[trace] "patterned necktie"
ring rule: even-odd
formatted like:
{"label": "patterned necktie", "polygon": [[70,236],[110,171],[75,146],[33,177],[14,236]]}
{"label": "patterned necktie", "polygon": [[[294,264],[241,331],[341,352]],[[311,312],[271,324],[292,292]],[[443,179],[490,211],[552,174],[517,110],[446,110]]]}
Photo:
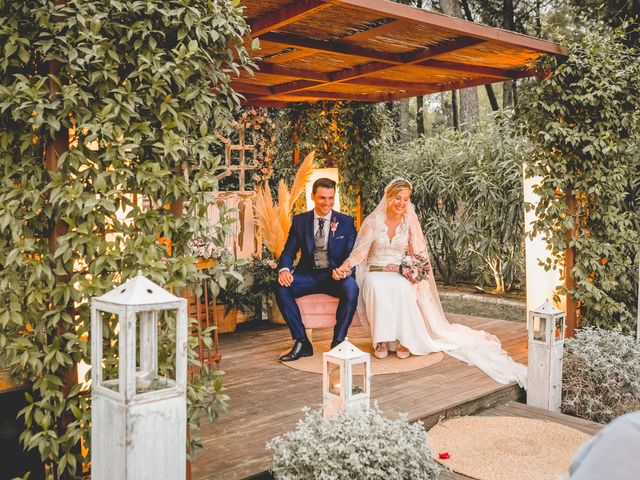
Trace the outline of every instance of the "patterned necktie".
{"label": "patterned necktie", "polygon": [[318,218],[319,227],[316,233],[315,238],[315,245],[316,249],[323,250],[325,249],[325,245],[324,226],[326,219],[322,218]]}

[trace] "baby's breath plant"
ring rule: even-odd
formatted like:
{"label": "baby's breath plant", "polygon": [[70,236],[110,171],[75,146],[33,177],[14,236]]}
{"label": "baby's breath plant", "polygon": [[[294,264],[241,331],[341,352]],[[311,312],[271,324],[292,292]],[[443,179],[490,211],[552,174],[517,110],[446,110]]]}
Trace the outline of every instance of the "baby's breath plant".
{"label": "baby's breath plant", "polygon": [[440,468],[433,458],[423,426],[420,422],[410,424],[402,414],[398,420],[385,418],[377,407],[370,409],[354,409],[338,413],[328,420],[323,417],[321,411],[305,410],[305,417],[299,421],[296,430],[275,438],[267,444],[267,448],[274,451],[272,470],[276,480],[296,479],[333,480],[368,480],[374,478],[413,479],[437,479]]}
{"label": "baby's breath plant", "polygon": [[608,330],[588,326],[579,330],[574,338],[567,341],[565,345],[563,373],[563,389],[562,412],[577,416],[601,423],[607,423],[616,417],[626,413],[640,409],[640,349],[634,336],[624,334],[620,328]]}

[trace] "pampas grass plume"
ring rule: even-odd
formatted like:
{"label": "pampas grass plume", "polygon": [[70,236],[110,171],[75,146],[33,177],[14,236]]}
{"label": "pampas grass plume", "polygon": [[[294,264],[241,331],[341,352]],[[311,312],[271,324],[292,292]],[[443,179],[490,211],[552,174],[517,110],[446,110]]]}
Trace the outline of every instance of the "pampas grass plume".
{"label": "pampas grass plume", "polygon": [[284,247],[291,224],[291,216],[294,204],[298,198],[305,190],[306,185],[310,179],[314,168],[314,160],[315,152],[311,152],[299,166],[290,191],[283,179],[278,183],[278,203],[274,204],[272,193],[268,184],[257,189],[256,196],[255,211],[257,223],[262,235],[263,242],[274,258],[278,259]]}

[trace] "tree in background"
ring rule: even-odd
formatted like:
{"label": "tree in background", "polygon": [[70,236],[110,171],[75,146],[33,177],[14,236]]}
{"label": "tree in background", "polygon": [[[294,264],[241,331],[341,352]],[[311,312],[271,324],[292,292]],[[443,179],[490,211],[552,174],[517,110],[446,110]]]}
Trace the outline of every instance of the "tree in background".
{"label": "tree in background", "polygon": [[640,47],[640,31],[637,24],[633,21],[640,19],[640,0],[570,0],[576,9],[583,12],[586,8],[591,15],[585,15],[585,18],[596,19],[613,27],[623,27],[625,34],[625,44],[630,47]]}
{"label": "tree in background", "polygon": [[[465,130],[471,126],[479,117],[479,109],[477,87],[471,87],[458,90],[459,106],[459,128]],[[459,0],[440,0],[440,8],[442,13],[459,18],[463,18],[462,8]],[[452,92],[453,103],[455,106],[455,99],[456,91]],[[455,118],[458,113],[455,110],[453,114]],[[456,126],[454,122],[454,127]]]}
{"label": "tree in background", "polygon": [[[80,475],[89,462],[78,448],[82,437],[88,447],[89,401],[75,378],[76,363],[88,362],[89,299],[112,288],[141,270],[154,281],[173,289],[199,279],[189,245],[193,233],[204,227],[205,193],[216,187],[214,173],[221,160],[212,154],[216,131],[225,132],[239,99],[229,86],[229,74],[249,65],[243,39],[249,32],[238,5],[229,1],[206,1],[152,0],[144,2],[113,2],[105,0],[70,0],[63,2],[36,0],[28,2],[0,2],[0,189],[0,358],[19,380],[32,382],[27,406],[20,414],[26,425],[21,440],[26,449],[38,449],[50,478],[72,478]],[[219,380],[206,374],[188,387],[189,426],[195,426],[204,412],[214,417],[223,397]],[[158,242],[159,235],[171,241],[171,252]],[[216,229],[217,236],[224,236],[225,230]]]}

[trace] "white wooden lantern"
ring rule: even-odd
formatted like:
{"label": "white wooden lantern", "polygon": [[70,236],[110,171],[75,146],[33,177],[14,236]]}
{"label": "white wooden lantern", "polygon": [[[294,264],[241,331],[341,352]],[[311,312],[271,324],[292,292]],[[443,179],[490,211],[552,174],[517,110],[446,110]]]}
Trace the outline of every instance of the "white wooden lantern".
{"label": "white wooden lantern", "polygon": [[360,350],[346,339],[342,343],[323,355],[323,410],[325,418],[330,418],[336,412],[355,407],[368,408],[370,404],[370,379],[371,375],[369,354]]}
{"label": "white wooden lantern", "polygon": [[560,410],[562,394],[562,369],[565,328],[565,313],[557,308],[547,300],[539,307],[529,312],[528,323],[528,377],[527,404],[556,412]]}
{"label": "white wooden lantern", "polygon": [[[173,295],[139,273],[136,277],[100,297],[92,299],[91,319],[92,355],[92,435],[91,447],[93,480],[133,480],[184,479],[186,474],[186,407],[187,341],[187,309],[186,300]],[[175,380],[158,374],[158,325],[175,320],[176,353],[175,360]],[[118,365],[117,378],[105,379],[104,370],[107,362],[103,355],[103,324],[104,320],[117,321]]]}

